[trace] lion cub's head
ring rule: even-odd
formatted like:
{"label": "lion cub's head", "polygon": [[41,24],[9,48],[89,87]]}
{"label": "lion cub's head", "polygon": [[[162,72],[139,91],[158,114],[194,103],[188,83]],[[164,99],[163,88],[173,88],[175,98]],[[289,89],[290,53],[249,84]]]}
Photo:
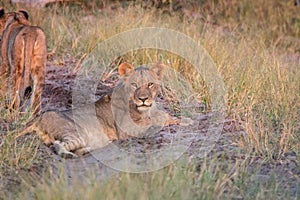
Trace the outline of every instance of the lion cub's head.
{"label": "lion cub's head", "polygon": [[21,10],[14,12],[8,12],[6,13],[4,9],[0,7],[0,34],[2,34],[2,33],[9,25],[13,23],[17,23],[25,25],[30,25],[30,23],[28,20],[29,16],[27,12],[25,10]]}
{"label": "lion cub's head", "polygon": [[124,63],[119,66],[118,71],[121,77],[121,81],[124,85],[126,89],[129,93],[129,98],[130,103],[133,103],[137,110],[141,112],[147,111],[156,102],[154,102],[158,94],[160,83],[163,77],[164,66],[160,64],[155,64],[149,68],[142,66],[135,68],[131,65],[127,63]]}

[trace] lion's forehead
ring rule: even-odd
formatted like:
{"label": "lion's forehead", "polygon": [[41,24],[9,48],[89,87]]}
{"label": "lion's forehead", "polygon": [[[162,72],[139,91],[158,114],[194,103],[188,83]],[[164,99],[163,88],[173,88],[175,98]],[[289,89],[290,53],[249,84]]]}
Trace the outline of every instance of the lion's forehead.
{"label": "lion's forehead", "polygon": [[129,78],[129,83],[131,83],[133,82],[139,85],[140,86],[147,84],[151,82],[151,83],[155,83],[159,84],[159,81],[155,73],[152,72],[152,71],[145,67],[139,67],[135,69],[133,73]]}

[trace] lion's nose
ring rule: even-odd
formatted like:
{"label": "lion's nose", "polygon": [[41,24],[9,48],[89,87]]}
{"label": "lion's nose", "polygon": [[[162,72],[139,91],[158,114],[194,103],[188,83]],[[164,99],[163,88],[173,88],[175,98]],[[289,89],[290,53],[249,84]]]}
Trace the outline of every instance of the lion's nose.
{"label": "lion's nose", "polygon": [[148,98],[149,97],[139,97],[139,100],[143,102],[144,104],[145,102]]}

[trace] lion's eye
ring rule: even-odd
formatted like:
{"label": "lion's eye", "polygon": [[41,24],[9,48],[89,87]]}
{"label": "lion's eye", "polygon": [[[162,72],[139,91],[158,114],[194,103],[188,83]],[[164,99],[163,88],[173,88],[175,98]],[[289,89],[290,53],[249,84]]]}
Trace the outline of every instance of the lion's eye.
{"label": "lion's eye", "polygon": [[148,82],[148,86],[149,88],[153,87],[154,83],[150,82],[149,84]]}
{"label": "lion's eye", "polygon": [[135,83],[131,83],[131,85],[133,88],[137,88],[137,84]]}

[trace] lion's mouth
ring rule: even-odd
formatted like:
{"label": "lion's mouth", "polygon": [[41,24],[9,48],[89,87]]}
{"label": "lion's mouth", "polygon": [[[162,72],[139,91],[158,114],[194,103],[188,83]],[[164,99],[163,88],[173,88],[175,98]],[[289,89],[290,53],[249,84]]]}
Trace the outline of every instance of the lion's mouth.
{"label": "lion's mouth", "polygon": [[140,104],[142,105],[137,105],[137,109],[140,110],[145,110],[149,109],[152,105],[153,104],[147,104],[149,105],[145,104]]}

